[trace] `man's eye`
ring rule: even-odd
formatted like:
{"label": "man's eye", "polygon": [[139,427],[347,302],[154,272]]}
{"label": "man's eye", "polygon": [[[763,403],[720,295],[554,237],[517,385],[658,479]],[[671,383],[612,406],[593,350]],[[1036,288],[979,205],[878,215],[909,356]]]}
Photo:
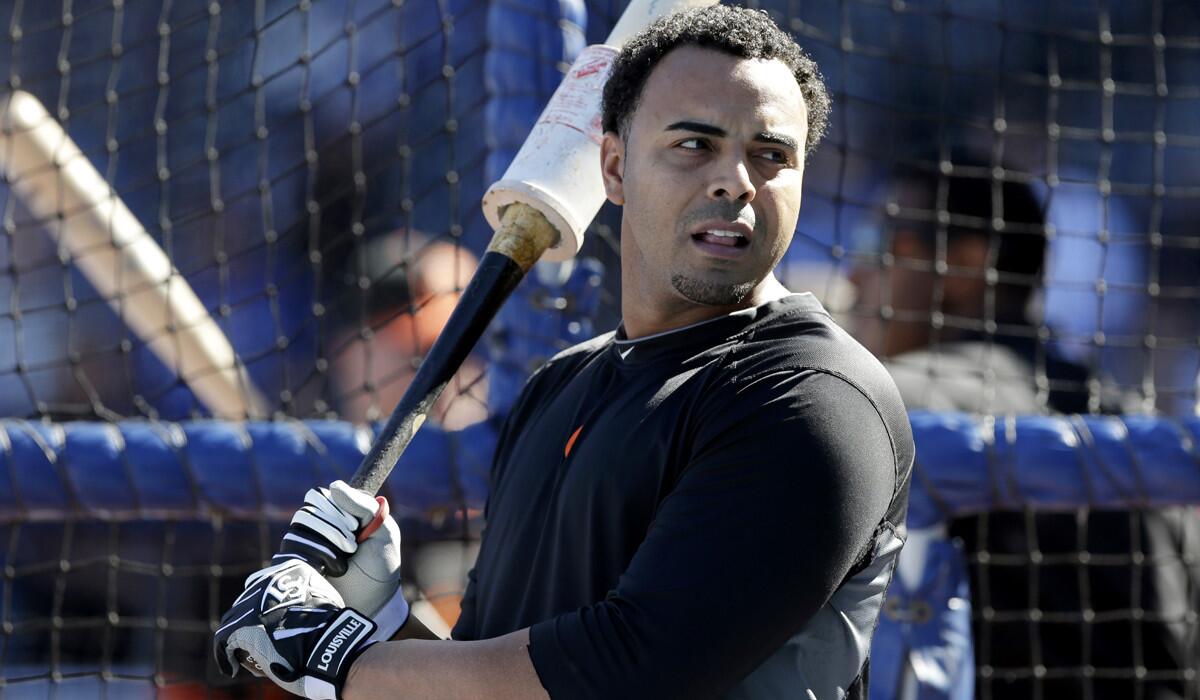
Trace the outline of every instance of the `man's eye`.
{"label": "man's eye", "polygon": [[677,146],[685,150],[699,151],[700,150],[706,150],[708,146],[707,142],[705,140],[698,138],[691,138],[682,141],[677,144]]}
{"label": "man's eye", "polygon": [[774,163],[782,165],[786,165],[790,164],[790,158],[788,154],[782,151],[774,150],[760,152],[760,156]]}

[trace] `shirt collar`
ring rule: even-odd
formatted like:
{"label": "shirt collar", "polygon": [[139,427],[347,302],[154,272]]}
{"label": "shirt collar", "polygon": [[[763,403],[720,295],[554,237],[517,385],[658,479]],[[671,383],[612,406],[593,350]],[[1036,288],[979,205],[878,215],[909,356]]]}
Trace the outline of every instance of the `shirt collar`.
{"label": "shirt collar", "polygon": [[612,342],[611,354],[620,364],[627,365],[644,363],[675,352],[703,350],[726,341],[744,330],[763,315],[780,306],[810,306],[815,310],[821,310],[821,305],[811,293],[793,293],[757,306],[740,310],[685,326],[634,339],[627,339],[623,323],[619,325]]}

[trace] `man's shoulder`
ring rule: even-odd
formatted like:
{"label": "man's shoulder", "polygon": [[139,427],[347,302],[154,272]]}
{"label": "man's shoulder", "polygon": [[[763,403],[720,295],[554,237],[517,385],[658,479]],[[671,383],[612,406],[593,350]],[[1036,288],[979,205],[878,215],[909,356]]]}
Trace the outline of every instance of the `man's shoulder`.
{"label": "man's shoulder", "polygon": [[[847,332],[818,304],[793,304],[781,306],[764,315],[749,326],[731,352],[728,366],[735,383],[749,383],[761,378],[790,373],[819,373],[833,377],[848,385],[868,401],[883,422],[893,441],[899,464],[911,461],[911,433],[904,404],[895,382],[879,360]],[[818,394],[811,398],[818,408],[824,397]]]}
{"label": "man's shoulder", "polygon": [[733,366],[743,377],[784,370],[815,370],[838,376],[853,384],[881,390],[885,393],[895,393],[895,387],[885,367],[871,353],[846,331],[818,304],[794,303],[775,307],[748,326],[733,350]]}
{"label": "man's shoulder", "polygon": [[554,355],[543,365],[543,369],[555,368],[561,370],[576,366],[606,349],[613,339],[616,331],[610,331],[567,348]]}
{"label": "man's shoulder", "polygon": [[616,331],[610,331],[562,350],[548,359],[536,369],[530,379],[531,384],[535,382],[541,383],[572,374],[590,359],[605,351],[612,341]]}

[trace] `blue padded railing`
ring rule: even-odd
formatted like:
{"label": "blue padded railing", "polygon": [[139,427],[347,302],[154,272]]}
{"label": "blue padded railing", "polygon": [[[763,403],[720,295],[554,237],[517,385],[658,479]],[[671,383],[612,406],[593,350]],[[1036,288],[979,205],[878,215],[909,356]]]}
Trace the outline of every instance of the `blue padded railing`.
{"label": "blue padded railing", "polygon": [[[353,474],[373,438],[369,428],[336,421],[154,423],[144,421],[54,424],[0,420],[0,522],[86,518],[113,520],[203,518],[213,515],[251,519],[287,519],[303,500],[305,490]],[[464,515],[479,512],[486,497],[486,478],[497,432],[492,423],[480,423],[452,433],[428,424],[409,446],[384,490],[401,518],[418,529],[428,522],[446,528],[444,513],[452,514],[461,523]]]}
{"label": "blue padded railing", "polygon": [[914,412],[910,414],[917,451],[909,514],[909,526],[923,527],[953,516],[1009,508],[1034,507],[1050,510],[1082,508],[1134,508],[1200,503],[1200,417],[1172,420],[1147,416],[1050,416],[978,417],[943,412]]}
{"label": "blue padded railing", "polygon": [[[54,424],[3,419],[0,423],[0,521],[39,520],[84,516],[107,520],[222,514],[235,517],[289,517],[307,489],[352,474],[373,437],[368,428],[335,421],[233,423],[202,421],[182,423],[128,422]],[[910,525],[925,526],[954,515],[1025,506],[1068,510],[1082,506],[1124,508],[1200,503],[1200,417],[1177,420],[1139,416],[1026,416],[985,418],[949,413],[912,412],[911,419],[918,453],[911,494]],[[431,511],[478,512],[486,498],[488,469],[496,438],[496,422],[485,422],[454,432],[427,425],[418,435],[388,481],[387,493],[403,517],[418,519]]]}

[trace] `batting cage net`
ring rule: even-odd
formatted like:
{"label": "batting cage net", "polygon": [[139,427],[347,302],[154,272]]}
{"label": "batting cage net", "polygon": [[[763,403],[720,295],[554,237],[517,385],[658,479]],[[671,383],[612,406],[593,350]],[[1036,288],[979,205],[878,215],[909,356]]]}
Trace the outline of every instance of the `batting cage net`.
{"label": "batting cage net", "polygon": [[[194,0],[16,1],[0,5],[0,158],[3,232],[0,245],[0,415],[0,693],[6,697],[264,697],[272,687],[217,675],[209,647],[212,632],[246,576],[269,558],[304,490],[351,474],[441,328],[492,234],[478,203],[487,185],[500,177],[577,53],[607,36],[623,0],[259,0],[236,3]],[[763,0],[759,3],[817,59],[835,102],[827,140],[809,157],[802,219],[778,276],[794,291],[810,291],[891,369],[911,411],[918,451],[910,519],[913,534],[876,634],[870,683],[874,698],[1196,698],[1200,441],[1200,9],[1189,1],[1141,0],[1053,3],[1036,0]],[[556,351],[614,327],[619,319],[619,211],[603,209],[573,262],[541,265],[524,281],[446,392],[385,487],[404,532],[408,595],[431,626],[452,624],[479,532],[497,430],[529,372]]]}

